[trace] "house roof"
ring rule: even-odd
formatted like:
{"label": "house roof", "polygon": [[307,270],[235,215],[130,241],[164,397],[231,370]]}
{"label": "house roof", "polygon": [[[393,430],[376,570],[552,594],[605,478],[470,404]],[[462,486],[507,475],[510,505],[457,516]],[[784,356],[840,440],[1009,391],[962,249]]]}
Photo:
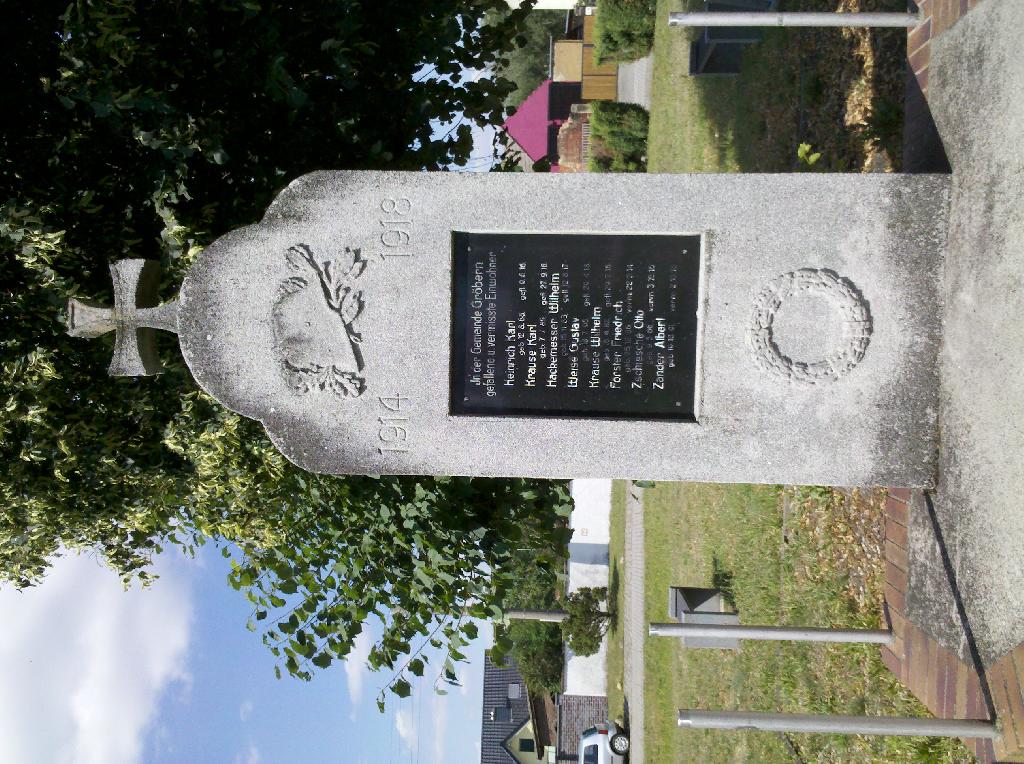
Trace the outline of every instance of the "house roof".
{"label": "house roof", "polygon": [[546,80],[534,90],[518,108],[516,112],[505,121],[504,126],[507,132],[534,163],[548,155],[548,134],[549,116],[548,116],[551,80]]}
{"label": "house roof", "polygon": [[573,104],[579,102],[581,97],[581,82],[555,82],[547,79],[531,93],[514,114],[505,121],[504,129],[532,163],[546,157],[552,160],[552,172],[557,171],[558,154],[557,137],[560,126],[570,115]]}
{"label": "house roof", "polygon": [[[529,719],[530,714],[525,684],[517,669],[510,660],[504,665],[494,664],[489,653],[485,655],[482,707],[483,713],[481,737],[481,764],[516,764],[515,760],[504,747],[504,743],[510,735],[522,727]],[[509,698],[510,685],[519,685],[518,697]],[[494,714],[495,718],[491,719],[492,712],[502,709],[501,714]]]}
{"label": "house roof", "polygon": [[509,745],[512,738],[518,736],[523,729],[525,727],[530,724],[531,719],[527,718],[520,726],[510,732],[502,742],[502,747],[513,760],[517,760],[515,753]]}

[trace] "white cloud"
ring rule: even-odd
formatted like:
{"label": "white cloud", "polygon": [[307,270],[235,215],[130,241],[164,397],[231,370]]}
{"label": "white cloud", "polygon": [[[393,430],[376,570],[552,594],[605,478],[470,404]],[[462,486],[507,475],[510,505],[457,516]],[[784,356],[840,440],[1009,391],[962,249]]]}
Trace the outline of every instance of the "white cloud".
{"label": "white cloud", "polygon": [[435,694],[432,701],[431,718],[433,763],[438,764],[443,764],[451,758],[450,746],[451,742],[447,733],[449,704],[447,700],[448,696],[441,696]]}
{"label": "white cloud", "polygon": [[395,715],[395,724],[398,734],[409,750],[413,750],[416,739],[416,728],[410,711],[404,710],[398,710]]}
{"label": "white cloud", "polygon": [[352,649],[344,663],[344,669],[346,676],[347,687],[352,707],[350,716],[354,721],[357,709],[361,701],[366,678],[369,672],[366,663],[374,639],[365,627],[354,641]]}
{"label": "white cloud", "polygon": [[0,593],[0,677],[0,761],[11,764],[40,761],[81,764],[116,764],[140,761],[144,742],[164,690],[174,682],[187,691],[190,681],[185,662],[193,616],[190,577],[181,564],[158,563],[157,571],[162,577],[146,591],[137,586],[126,592],[114,574],[86,556],[70,556],[57,560],[44,584],[21,593],[5,587]]}
{"label": "white cloud", "polygon": [[254,708],[254,703],[250,700],[244,700],[239,707],[239,717],[241,721],[245,722],[250,718]]}
{"label": "white cloud", "polygon": [[260,764],[263,760],[260,751],[251,743],[246,750],[235,755],[232,764]]}
{"label": "white cloud", "polygon": [[491,126],[483,127],[474,123],[472,127],[473,146],[468,168],[473,171],[485,172],[490,170],[493,153],[496,128]]}
{"label": "white cloud", "polygon": [[459,75],[461,83],[475,83],[492,75],[492,70],[490,66],[479,68],[463,68]]}

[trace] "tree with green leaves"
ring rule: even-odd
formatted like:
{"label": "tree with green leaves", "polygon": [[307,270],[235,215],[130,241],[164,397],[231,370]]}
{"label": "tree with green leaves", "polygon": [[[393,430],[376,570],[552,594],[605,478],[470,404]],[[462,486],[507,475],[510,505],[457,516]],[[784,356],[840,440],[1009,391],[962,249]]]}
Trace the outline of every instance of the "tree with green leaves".
{"label": "tree with green leaves", "polygon": [[[509,654],[519,669],[524,681],[531,692],[553,694],[561,692],[564,659],[562,635],[557,623],[520,619],[511,619],[505,624],[496,625],[496,634],[507,641]],[[564,588],[564,568],[566,558],[546,559],[526,550],[516,554],[510,570],[517,585],[505,597],[505,610],[523,608],[553,609],[557,607]]]}
{"label": "tree with green leaves", "polygon": [[[506,106],[517,107],[550,75],[549,71],[552,41],[564,38],[566,19],[565,11],[538,10],[531,13],[526,17],[521,30],[521,45],[508,53],[506,57],[507,63],[498,69],[500,75],[515,83],[516,87],[506,98]],[[489,14],[488,19],[500,20],[512,10],[507,9]]]}
{"label": "tree with green leaves", "polygon": [[566,598],[565,607],[567,617],[561,623],[562,632],[570,649],[576,654],[583,656],[592,655],[598,652],[612,614],[604,609],[607,598],[607,588],[603,587],[594,588],[584,587],[578,589]]}
{"label": "tree with green leaves", "polygon": [[[292,4],[231,0],[190,3],[41,0],[4,15],[0,38],[9,64],[0,88],[10,108],[0,113],[0,257],[4,266],[0,300],[0,457],[0,581],[21,588],[41,583],[54,557],[75,551],[96,554],[127,580],[148,580],[151,557],[164,548],[214,543],[234,558],[231,582],[253,602],[252,621],[286,672],[301,678],[345,655],[369,618],[381,620],[383,633],[370,655],[371,666],[389,671],[385,684],[400,695],[409,691],[408,676],[424,670],[422,648],[432,643],[448,657],[439,678],[451,681],[464,643],[476,634],[471,618],[499,618],[513,582],[506,571],[517,548],[554,556],[567,541],[568,494],[564,483],[498,479],[333,477],[305,474],[279,454],[258,424],[235,415],[198,390],[170,342],[164,349],[165,375],[142,379],[108,378],[109,339],[87,342],[66,337],[63,310],[68,295],[110,302],[109,262],[130,256],[162,261],[168,298],[191,260],[218,234],[259,219],[274,194],[301,173],[323,168],[441,169],[468,158],[473,144],[468,122],[500,124],[512,83],[500,78],[462,79],[462,71],[495,66],[512,47],[528,9],[483,25],[482,16],[502,0],[436,0]],[[435,141],[435,125],[459,118],[466,120]]]}
{"label": "tree with green leaves", "polygon": [[653,46],[657,5],[656,0],[597,0],[597,12],[595,18],[595,54],[598,64],[615,63],[624,63],[640,59],[649,54]]}
{"label": "tree with green leaves", "polygon": [[564,640],[575,654],[585,656],[597,653],[614,613],[605,609],[607,594],[607,587],[581,587],[564,599],[563,609],[557,610],[513,609],[507,610],[505,615],[507,619],[514,622],[518,621],[559,624]]}

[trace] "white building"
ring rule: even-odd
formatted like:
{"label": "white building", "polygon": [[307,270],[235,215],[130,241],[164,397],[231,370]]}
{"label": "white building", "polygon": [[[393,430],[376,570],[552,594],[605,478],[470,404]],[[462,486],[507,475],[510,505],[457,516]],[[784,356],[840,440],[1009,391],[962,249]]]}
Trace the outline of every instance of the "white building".
{"label": "white building", "polygon": [[[568,579],[567,590],[568,594],[583,587],[607,587],[609,583],[609,556],[611,489],[611,481],[600,479],[572,480],[570,489],[575,505],[570,520],[573,535],[569,547]],[[566,646],[565,653],[564,694],[579,696],[607,696],[607,673],[606,666],[607,636],[597,654],[584,657],[575,655]]]}

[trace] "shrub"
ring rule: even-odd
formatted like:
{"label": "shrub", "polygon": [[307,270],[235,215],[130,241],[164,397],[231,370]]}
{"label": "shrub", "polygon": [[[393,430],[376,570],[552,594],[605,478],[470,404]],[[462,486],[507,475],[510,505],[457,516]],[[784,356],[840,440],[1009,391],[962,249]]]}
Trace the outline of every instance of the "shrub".
{"label": "shrub", "polygon": [[634,61],[644,57],[650,52],[654,40],[656,0],[598,0],[595,21],[595,53],[598,64]]}
{"label": "shrub", "polygon": [[590,123],[591,127],[591,155],[588,168],[592,172],[646,172],[646,156],[649,119],[648,113],[643,107],[633,104],[608,101],[596,101],[591,103]]}
{"label": "shrub", "polygon": [[506,633],[512,644],[511,655],[530,692],[541,694],[555,694],[562,691],[562,674],[564,661],[562,635],[558,624],[533,621],[517,620],[509,624]]}
{"label": "shrub", "polygon": [[563,635],[570,648],[576,655],[583,656],[593,655],[598,652],[611,615],[603,609],[607,594],[607,588],[599,588],[581,588],[566,598],[565,609],[568,615],[561,625]]}
{"label": "shrub", "polygon": [[[495,626],[497,643],[508,645],[506,653],[512,657],[530,691],[539,694],[553,694],[561,692],[564,657],[561,631],[557,623],[516,619],[504,626]],[[507,610],[515,608],[553,610],[562,607],[559,599],[561,588],[558,571],[564,569],[567,547],[553,549],[553,559],[543,559],[536,552],[525,551],[516,554],[504,572],[515,584],[502,599],[502,607]]]}

